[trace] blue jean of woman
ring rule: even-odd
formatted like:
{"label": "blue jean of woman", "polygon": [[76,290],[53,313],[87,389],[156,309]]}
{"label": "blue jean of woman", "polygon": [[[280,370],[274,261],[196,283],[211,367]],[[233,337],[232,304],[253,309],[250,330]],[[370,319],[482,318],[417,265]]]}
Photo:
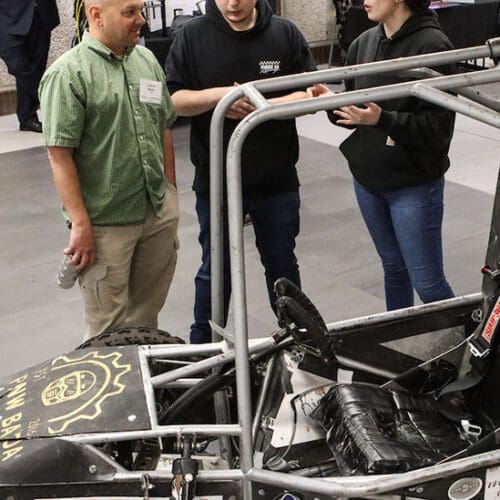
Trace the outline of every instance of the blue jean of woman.
{"label": "blue jean of woman", "polygon": [[412,306],[414,302],[413,289],[417,292],[423,303],[452,298],[454,294],[444,275],[441,234],[443,210],[444,177],[432,182],[408,188],[376,190],[368,189],[354,179],[354,187],[360,210],[383,264],[386,302],[387,309],[392,310]]}

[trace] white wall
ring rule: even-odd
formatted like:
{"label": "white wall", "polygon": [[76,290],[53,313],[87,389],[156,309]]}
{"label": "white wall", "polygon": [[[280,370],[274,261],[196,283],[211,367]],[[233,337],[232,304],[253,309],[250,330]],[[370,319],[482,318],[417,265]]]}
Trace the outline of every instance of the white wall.
{"label": "white wall", "polygon": [[336,19],[335,9],[332,0],[281,0],[281,14],[294,22],[304,35],[306,39],[311,46],[318,46],[328,44],[334,36]]}

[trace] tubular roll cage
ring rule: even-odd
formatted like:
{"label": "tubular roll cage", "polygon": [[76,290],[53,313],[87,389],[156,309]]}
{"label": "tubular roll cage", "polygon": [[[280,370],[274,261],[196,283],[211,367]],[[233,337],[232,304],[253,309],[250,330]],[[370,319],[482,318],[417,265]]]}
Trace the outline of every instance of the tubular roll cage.
{"label": "tubular roll cage", "polygon": [[[252,500],[252,481],[279,487],[338,497],[354,497],[378,495],[430,481],[500,464],[500,449],[404,473],[383,475],[325,478],[309,478],[254,468],[253,461],[253,429],[250,390],[249,355],[269,349],[275,345],[273,337],[249,341],[248,336],[242,210],[241,153],[244,142],[251,131],[266,120],[290,118],[347,105],[411,96],[420,98],[500,128],[500,102],[466,87],[500,81],[500,38],[490,40],[483,46],[287,76],[252,82],[236,87],[220,101],[213,114],[210,133],[211,179],[210,183],[212,279],[212,321],[214,344],[166,346],[156,345],[138,347],[151,430],[115,432],[66,436],[61,439],[89,446],[98,443],[185,435],[218,436],[229,463],[230,436],[238,436],[240,440],[240,468],[199,472],[198,481],[240,481],[243,500]],[[200,380],[193,377],[234,360],[236,367],[236,383],[239,423],[231,424],[226,420],[224,395],[217,392],[215,400],[218,424],[202,425],[159,425],[155,407],[154,389],[161,387],[190,387]],[[488,57],[497,63],[496,67],[469,73],[425,79],[425,83],[414,81],[281,104],[270,105],[261,94],[367,75],[435,66]],[[223,236],[223,126],[226,113],[231,105],[241,97],[246,97],[257,109],[240,122],[230,140],[227,155],[227,183],[231,276],[235,326],[234,336],[223,329],[223,279],[222,246]],[[482,295],[474,294],[443,302],[329,324],[328,331],[338,331],[360,325],[372,325],[392,319],[412,318],[420,315],[478,303]],[[147,361],[152,358],[176,358],[188,355],[211,355],[205,359],[153,377]],[[103,453],[94,448],[94,452],[119,470],[113,480],[123,481],[144,479],[144,472],[129,472]],[[172,473],[164,471],[147,472],[149,479],[172,480]],[[450,90],[467,100],[447,94],[443,90]],[[339,359],[346,367],[350,360]]]}
{"label": "tubular roll cage", "polygon": [[[244,476],[243,495],[244,500],[251,500],[251,481],[335,496],[348,497],[386,492],[419,479],[440,477],[457,469],[458,463],[434,466],[421,471],[414,471],[389,477],[382,484],[375,478],[336,478],[333,483],[323,479],[295,478],[289,474],[253,469],[252,423],[245,271],[242,211],[241,157],[244,142],[252,130],[267,120],[291,118],[306,114],[347,105],[414,96],[500,128],[500,103],[477,92],[465,90],[467,101],[443,92],[449,89],[460,95],[460,88],[500,81],[500,37],[489,40],[482,46],[351,66],[269,79],[247,83],[235,88],[220,101],[213,114],[210,131],[210,184],[212,321],[220,326],[223,322],[223,129],[225,116],[231,105],[241,97],[246,97],[257,109],[241,121],[232,134],[227,151],[227,192],[231,278],[234,318],[234,345],[238,410],[240,426],[240,465]],[[495,68],[463,74],[426,79],[425,82],[409,82],[274,105],[269,105],[262,93],[307,87],[316,83],[338,81],[360,76],[437,66],[486,57],[492,58],[497,64]],[[482,462],[500,459],[500,450],[459,461],[464,469]]]}

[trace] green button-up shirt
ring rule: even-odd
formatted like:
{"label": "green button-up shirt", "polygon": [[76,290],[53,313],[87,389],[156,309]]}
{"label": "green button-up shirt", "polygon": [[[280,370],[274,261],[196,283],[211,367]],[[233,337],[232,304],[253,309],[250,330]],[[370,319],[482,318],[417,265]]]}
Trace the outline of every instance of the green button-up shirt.
{"label": "green button-up shirt", "polygon": [[39,90],[42,109],[44,113],[43,132],[46,146],[73,147],[83,198],[92,224],[99,225],[137,224],[144,221],[148,199],[157,215],[162,205],[167,182],[164,172],[164,130],[171,126],[176,116],[166,87],[164,74],[154,55],[141,45],[128,49],[122,59],[117,58],[109,49],[86,32],[81,43],[60,57],[44,74]]}

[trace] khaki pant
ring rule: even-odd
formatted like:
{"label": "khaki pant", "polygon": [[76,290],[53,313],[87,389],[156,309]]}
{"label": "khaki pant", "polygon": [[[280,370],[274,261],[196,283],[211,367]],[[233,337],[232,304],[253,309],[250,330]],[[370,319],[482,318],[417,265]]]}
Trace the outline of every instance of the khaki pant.
{"label": "khaki pant", "polygon": [[95,264],[84,270],[80,276],[80,287],[85,306],[85,317],[87,326],[85,339],[95,336],[109,329],[127,326],[144,326],[157,329],[158,323],[158,314],[164,304],[173,276],[177,259],[178,242],[177,231],[179,216],[178,196],[174,187],[169,184],[161,211],[161,217],[157,217],[149,205],[145,222],[138,225],[114,226],[92,226],[97,259]]}

